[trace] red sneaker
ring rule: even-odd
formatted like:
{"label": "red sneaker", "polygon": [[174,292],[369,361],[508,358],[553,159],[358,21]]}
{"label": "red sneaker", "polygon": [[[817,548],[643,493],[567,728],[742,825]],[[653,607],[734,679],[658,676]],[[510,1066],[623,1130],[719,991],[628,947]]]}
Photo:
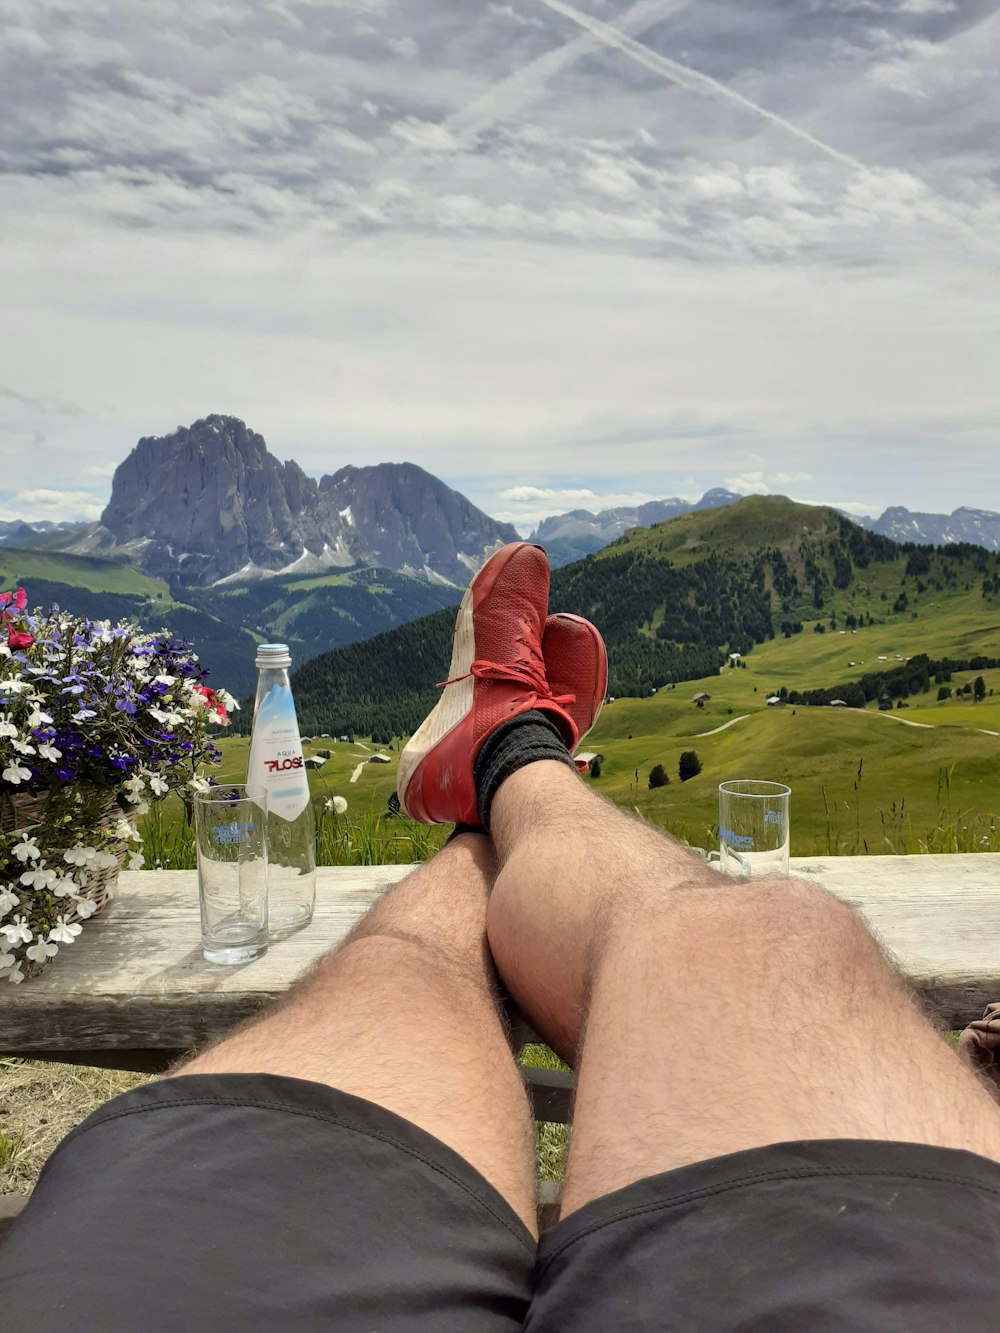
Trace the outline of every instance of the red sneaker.
{"label": "red sneaker", "polygon": [[541,644],[549,591],[549,566],[543,549],[527,543],[511,543],[494,554],[472,581],[458,612],[450,672],[439,701],[400,754],[397,789],[402,808],[413,818],[424,823],[479,823],[472,764],[484,741],[501,723],[536,708],[547,713],[558,726],[571,750],[578,740],[577,726],[569,710],[573,699],[554,695],[547,682]]}
{"label": "red sneaker", "polygon": [[542,638],[542,650],[547,678],[554,695],[574,696],[574,703],[565,705],[577,728],[578,741],[582,741],[596,723],[606,696],[608,673],[607,651],[602,636],[592,623],[581,617],[566,613],[558,613],[547,617]]}

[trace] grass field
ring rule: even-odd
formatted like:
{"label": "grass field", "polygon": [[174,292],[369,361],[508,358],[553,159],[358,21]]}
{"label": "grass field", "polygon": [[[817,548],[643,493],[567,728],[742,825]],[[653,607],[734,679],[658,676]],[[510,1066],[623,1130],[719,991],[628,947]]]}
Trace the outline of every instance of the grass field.
{"label": "grass field", "polygon": [[3,548],[0,552],[0,584],[5,588],[14,584],[28,584],[33,580],[44,580],[100,592],[146,597],[161,602],[166,608],[175,605],[167,582],[143,574],[131,567],[95,557],[70,555],[61,553]]}

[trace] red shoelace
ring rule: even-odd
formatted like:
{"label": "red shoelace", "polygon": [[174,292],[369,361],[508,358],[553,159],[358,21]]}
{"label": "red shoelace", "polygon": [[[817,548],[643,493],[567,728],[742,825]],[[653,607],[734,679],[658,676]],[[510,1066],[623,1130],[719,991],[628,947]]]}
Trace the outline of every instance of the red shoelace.
{"label": "red shoelace", "polygon": [[507,663],[498,663],[477,658],[471,665],[469,672],[465,675],[439,683],[435,688],[442,688],[470,677],[486,680],[514,682],[526,686],[539,702],[550,702],[565,709],[576,702],[576,695],[571,693],[559,695],[553,693],[542,671],[531,665],[518,665]]}

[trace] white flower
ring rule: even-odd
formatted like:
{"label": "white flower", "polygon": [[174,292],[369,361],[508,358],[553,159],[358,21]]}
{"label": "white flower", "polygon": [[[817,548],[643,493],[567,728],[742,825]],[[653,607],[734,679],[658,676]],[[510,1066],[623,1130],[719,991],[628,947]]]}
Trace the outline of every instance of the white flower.
{"label": "white flower", "polygon": [[237,700],[226,689],[218,689],[215,694],[226,711],[238,711],[240,706]]}
{"label": "white flower", "polygon": [[149,785],[152,792],[155,796],[161,796],[166,794],[169,790],[169,785],[161,775],[153,773],[149,778]]}
{"label": "white flower", "polygon": [[16,844],[12,850],[13,856],[23,863],[29,860],[38,860],[41,854],[35,837],[29,837],[27,833],[23,833],[21,841]]}
{"label": "white flower", "polygon": [[324,809],[328,812],[334,813],[338,815],[345,813],[348,807],[346,799],[338,795],[327,799],[324,803]]}
{"label": "white flower", "polygon": [[2,974],[8,982],[15,984],[19,984],[25,979],[21,967],[20,961],[17,961],[12,969]]}
{"label": "white flower", "polygon": [[12,967],[16,964],[17,960],[15,955],[11,953],[5,952],[0,947],[0,977],[4,974],[8,968]]}
{"label": "white flower", "polygon": [[16,738],[19,734],[17,726],[12,722],[8,713],[0,713],[0,738]]}
{"label": "white flower", "polygon": [[127,869],[131,871],[141,870],[144,864],[145,860],[144,854],[140,851],[134,851],[129,854],[127,865]]}
{"label": "white flower", "polygon": [[11,677],[3,680],[0,684],[0,692],[7,694],[19,694],[31,688],[30,683],[17,677]]}
{"label": "white flower", "polygon": [[0,918],[4,917],[14,908],[20,904],[20,898],[12,889],[7,886],[0,886]]}
{"label": "white flower", "polygon": [[56,921],[56,925],[49,933],[49,940],[56,940],[61,943],[68,944],[73,943],[78,935],[82,932],[82,927],[77,923],[69,923],[65,916],[59,916]]}
{"label": "white flower", "polygon": [[32,938],[32,933],[26,922],[24,915],[18,915],[10,922],[0,927],[0,933],[6,936],[8,944],[12,946],[21,943],[29,943]]}
{"label": "white flower", "polygon": [[136,803],[140,800],[144,790],[144,782],[141,774],[133,774],[123,785],[123,789],[127,799],[132,803]]}
{"label": "white flower", "polygon": [[98,910],[96,905],[90,898],[78,898],[74,904],[74,908],[76,915],[83,919],[88,919]]}
{"label": "white flower", "polygon": [[62,752],[50,742],[41,742],[38,747],[38,753],[40,757],[53,761],[62,757]]}
{"label": "white flower", "polygon": [[57,872],[47,867],[37,867],[25,871],[20,876],[20,883],[31,888],[35,891],[42,891],[48,889],[57,878]]}
{"label": "white flower", "polygon": [[96,711],[85,708],[81,708],[71,716],[74,722],[82,722],[96,716]]}
{"label": "white flower", "polygon": [[74,847],[63,850],[63,859],[68,864],[76,866],[87,866],[97,855],[96,848],[77,843]]}
{"label": "white flower", "polygon": [[168,687],[176,683],[177,677],[167,674],[161,674],[154,677],[154,683],[164,685]]}
{"label": "white flower", "polygon": [[53,720],[52,716],[44,712],[36,704],[28,719],[28,724],[29,728],[37,728],[45,725],[52,724]]}
{"label": "white flower", "polygon": [[118,864],[116,856],[106,851],[98,851],[95,856],[94,865],[96,869],[110,869]]}
{"label": "white flower", "polygon": [[21,754],[28,755],[32,755],[36,753],[35,747],[27,741],[15,739],[11,741],[12,748]]}
{"label": "white flower", "polygon": [[44,964],[48,958],[55,956],[58,952],[58,946],[47,941],[43,936],[39,935],[35,944],[26,949],[25,953],[28,958],[38,964]]}
{"label": "white flower", "polygon": [[73,895],[77,894],[77,886],[76,882],[72,877],[66,876],[59,876],[50,886],[50,891],[55,897],[59,897]]}
{"label": "white flower", "polygon": [[30,780],[31,776],[31,769],[19,764],[16,760],[12,760],[8,766],[3,770],[2,775],[4,780],[15,786],[22,782]]}
{"label": "white flower", "polygon": [[188,789],[194,793],[204,793],[211,790],[211,783],[205,778],[201,776],[195,776],[188,782]]}
{"label": "white flower", "polygon": [[157,721],[161,723],[165,723],[169,715],[166,711],[155,707],[150,707],[148,710],[149,715]]}

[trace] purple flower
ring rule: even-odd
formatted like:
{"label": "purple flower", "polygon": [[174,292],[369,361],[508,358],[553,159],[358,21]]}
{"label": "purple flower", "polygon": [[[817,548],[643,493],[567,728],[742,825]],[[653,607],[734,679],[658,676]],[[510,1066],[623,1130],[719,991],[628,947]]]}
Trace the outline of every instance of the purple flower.
{"label": "purple flower", "polygon": [[73,769],[64,767],[57,767],[55,770],[56,774],[60,781],[65,783],[71,781],[77,777],[77,771]]}

